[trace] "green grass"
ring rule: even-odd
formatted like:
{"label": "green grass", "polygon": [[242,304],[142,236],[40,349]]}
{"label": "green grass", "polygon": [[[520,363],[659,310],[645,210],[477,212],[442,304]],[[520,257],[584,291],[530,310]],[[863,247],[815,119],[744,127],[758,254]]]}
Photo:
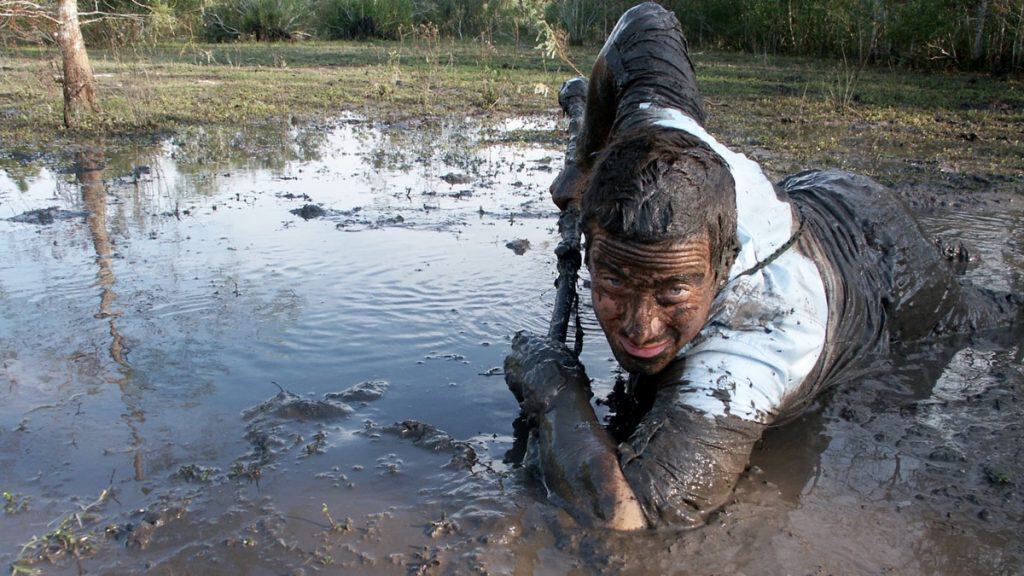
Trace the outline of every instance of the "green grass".
{"label": "green grass", "polygon": [[[61,91],[53,79],[56,53],[39,47],[6,49],[0,68],[0,156],[11,158],[57,156],[79,144],[100,141],[110,144],[174,134],[196,127],[229,129],[249,124],[318,122],[350,111],[388,120],[435,119],[450,116],[505,116],[556,113],[556,90],[572,73],[570,67],[545,59],[529,46],[489,45],[432,38],[399,41],[207,44],[174,43],[91,53],[103,109],[72,132],[61,129]],[[692,55],[711,116],[709,128],[727,142],[756,157],[775,175],[810,167],[842,167],[867,173],[890,183],[911,179],[972,175],[1019,191],[1024,173],[1024,85],[1020,79],[996,79],[983,75],[959,73],[924,74],[884,68],[853,69],[837,62],[798,57],[758,56],[737,53],[697,52]],[[598,47],[576,48],[572,55],[581,69],[588,70]]]}

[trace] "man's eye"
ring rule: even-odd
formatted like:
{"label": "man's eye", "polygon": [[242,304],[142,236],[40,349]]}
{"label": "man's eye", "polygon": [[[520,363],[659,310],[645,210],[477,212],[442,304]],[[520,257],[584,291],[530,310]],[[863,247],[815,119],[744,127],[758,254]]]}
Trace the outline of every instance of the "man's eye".
{"label": "man's eye", "polygon": [[604,282],[611,287],[615,288],[619,288],[624,285],[622,280],[616,277],[610,276],[604,276]]}
{"label": "man's eye", "polygon": [[681,285],[674,285],[666,289],[665,293],[667,297],[674,298],[678,298],[683,296],[690,292],[689,291],[688,287],[680,284]]}

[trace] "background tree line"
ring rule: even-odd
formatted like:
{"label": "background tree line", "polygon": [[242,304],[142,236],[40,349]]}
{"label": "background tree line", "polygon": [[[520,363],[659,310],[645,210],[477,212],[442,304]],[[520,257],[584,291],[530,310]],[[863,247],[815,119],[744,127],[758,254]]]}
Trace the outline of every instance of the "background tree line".
{"label": "background tree line", "polygon": [[[532,41],[547,26],[570,44],[600,43],[623,11],[636,2],[621,0],[91,0],[81,2],[83,11],[103,16],[84,30],[86,44],[121,44],[144,39],[184,38],[208,41],[393,38],[426,25],[442,36],[490,41]],[[662,0],[663,5],[675,10],[693,47],[735,49],[760,53],[810,55],[919,67],[950,67],[1007,72],[1024,70],[1024,0]],[[0,0],[0,40],[25,39],[27,32],[38,28],[19,15],[18,7],[52,5],[55,14],[58,0]]]}

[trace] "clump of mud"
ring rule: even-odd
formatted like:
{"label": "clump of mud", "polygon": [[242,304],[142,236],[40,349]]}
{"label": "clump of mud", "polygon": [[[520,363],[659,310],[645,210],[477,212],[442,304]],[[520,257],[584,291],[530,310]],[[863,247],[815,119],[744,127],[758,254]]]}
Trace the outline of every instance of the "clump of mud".
{"label": "clump of mud", "polygon": [[457,440],[447,433],[431,425],[413,420],[408,420],[383,427],[383,431],[412,441],[414,445],[437,452],[451,452],[452,457],[447,467],[458,469],[470,469],[479,462],[476,451],[468,442]]}
{"label": "clump of mud", "polygon": [[376,401],[383,397],[389,386],[388,382],[384,380],[368,380],[359,383],[341,392],[329,393],[324,396],[325,400],[333,401],[352,402],[363,402]]}
{"label": "clump of mud", "polygon": [[525,254],[527,250],[529,250],[531,246],[528,239],[518,239],[510,241],[506,242],[506,247],[513,251],[515,254],[520,256]]}
{"label": "clump of mud", "polygon": [[315,219],[323,217],[327,214],[326,210],[320,206],[312,203],[308,203],[299,208],[293,209],[289,212],[306,220]]}
{"label": "clump of mud", "polygon": [[315,400],[302,397],[283,389],[276,396],[258,405],[243,412],[242,416],[246,420],[253,420],[260,416],[270,415],[285,419],[308,420],[317,420],[344,417],[352,414],[353,410],[349,405],[335,399],[325,398],[321,400]]}

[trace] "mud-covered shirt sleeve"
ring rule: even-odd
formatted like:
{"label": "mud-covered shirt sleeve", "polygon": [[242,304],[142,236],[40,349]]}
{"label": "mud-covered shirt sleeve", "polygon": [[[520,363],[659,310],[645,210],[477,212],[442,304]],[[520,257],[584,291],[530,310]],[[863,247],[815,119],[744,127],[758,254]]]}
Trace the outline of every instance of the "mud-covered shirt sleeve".
{"label": "mud-covered shirt sleeve", "polygon": [[723,504],[731,494],[736,481],[746,466],[752,449],[764,430],[764,424],[731,416],[710,417],[689,407],[681,394],[686,391],[681,385],[660,388],[651,409],[628,440],[619,446],[620,466],[642,509],[650,526],[696,527],[704,523],[708,515]]}
{"label": "mud-covered shirt sleeve", "polygon": [[680,24],[674,13],[653,2],[644,2],[625,12],[609,36],[595,62],[589,80],[585,117],[575,161],[583,171],[588,171],[600,151],[604,149],[613,133],[623,134],[649,120],[649,115],[639,107],[641,103],[653,103],[661,107],[678,108],[703,125],[705,115],[694,70]]}

